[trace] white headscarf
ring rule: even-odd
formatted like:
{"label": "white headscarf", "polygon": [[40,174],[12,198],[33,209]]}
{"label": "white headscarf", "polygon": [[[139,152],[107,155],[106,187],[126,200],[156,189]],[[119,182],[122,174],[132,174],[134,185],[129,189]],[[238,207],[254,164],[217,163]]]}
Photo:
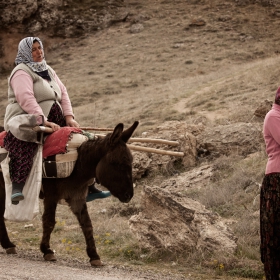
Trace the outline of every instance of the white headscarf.
{"label": "white headscarf", "polygon": [[46,62],[44,58],[42,62],[35,62],[33,61],[32,52],[32,46],[34,42],[34,41],[38,41],[42,49],[44,55],[43,45],[41,41],[38,37],[27,37],[23,39],[19,42],[18,48],[18,52],[15,60],[15,64],[17,65],[21,63],[25,64],[35,72],[40,72],[44,71],[48,69],[47,63]]}

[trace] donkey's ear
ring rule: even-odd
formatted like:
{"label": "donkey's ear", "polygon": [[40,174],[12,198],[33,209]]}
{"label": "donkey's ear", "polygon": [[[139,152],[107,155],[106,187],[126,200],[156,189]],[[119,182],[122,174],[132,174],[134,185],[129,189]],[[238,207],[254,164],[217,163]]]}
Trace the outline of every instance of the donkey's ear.
{"label": "donkey's ear", "polygon": [[121,135],[123,141],[126,142],[127,142],[132,135],[135,130],[139,124],[138,120],[137,122],[136,120],[133,125],[129,128],[124,131],[123,130],[122,137]]}
{"label": "donkey's ear", "polygon": [[109,141],[111,145],[115,143],[121,138],[124,126],[122,123],[119,123],[115,128],[113,132],[110,137],[110,140]]}

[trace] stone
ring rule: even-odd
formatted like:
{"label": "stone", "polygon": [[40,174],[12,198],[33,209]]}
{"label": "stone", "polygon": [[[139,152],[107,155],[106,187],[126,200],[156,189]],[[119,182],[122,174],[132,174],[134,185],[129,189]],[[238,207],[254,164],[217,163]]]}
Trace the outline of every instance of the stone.
{"label": "stone", "polygon": [[135,23],[137,24],[132,24],[130,28],[130,32],[133,33],[139,33],[144,30],[144,28],[143,24],[139,23]]}
{"label": "stone", "polygon": [[140,179],[146,172],[152,160],[152,159],[148,157],[147,153],[139,152],[133,152],[133,166],[132,175],[134,179]]}
{"label": "stone", "polygon": [[207,209],[200,203],[185,196],[178,192],[171,193],[168,189],[156,186],[145,186],[142,195],[142,211],[137,215],[132,216],[129,221],[130,228],[137,238],[143,248],[157,250],[169,250],[175,252],[180,252],[187,251],[191,252],[195,250],[202,253],[206,251],[214,253],[221,252],[227,252],[227,254],[234,254],[237,248],[236,238],[231,230],[219,215]]}
{"label": "stone", "polygon": [[273,102],[274,101],[267,100],[267,99],[263,101],[257,108],[254,113],[254,115],[263,119],[269,111],[271,109]]}

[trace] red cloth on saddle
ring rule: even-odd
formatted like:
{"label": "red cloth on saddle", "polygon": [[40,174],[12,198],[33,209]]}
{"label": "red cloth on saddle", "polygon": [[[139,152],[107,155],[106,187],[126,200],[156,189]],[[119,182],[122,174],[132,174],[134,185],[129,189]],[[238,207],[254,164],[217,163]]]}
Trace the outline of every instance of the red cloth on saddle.
{"label": "red cloth on saddle", "polygon": [[0,134],[0,145],[3,149],[4,147],[4,139],[7,133],[6,131],[2,131]]}
{"label": "red cloth on saddle", "polygon": [[[66,148],[67,143],[70,137],[71,133],[82,133],[82,130],[78,128],[70,127],[63,127],[56,131],[52,133],[53,134],[48,135],[44,143],[43,150],[43,158],[54,155],[59,154],[65,153],[67,151]],[[4,148],[4,139],[7,133],[8,132],[4,131],[0,133],[0,146]]]}
{"label": "red cloth on saddle", "polygon": [[44,143],[43,150],[43,158],[53,155],[65,153],[67,151],[66,146],[67,143],[72,132],[73,133],[82,133],[82,130],[78,128],[70,127],[63,127],[56,131],[54,132],[47,137]]}

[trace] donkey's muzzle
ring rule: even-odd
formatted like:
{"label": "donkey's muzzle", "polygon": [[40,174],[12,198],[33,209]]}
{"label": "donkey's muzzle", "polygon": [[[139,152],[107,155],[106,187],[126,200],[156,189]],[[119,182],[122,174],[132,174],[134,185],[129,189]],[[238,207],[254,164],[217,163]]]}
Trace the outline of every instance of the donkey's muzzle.
{"label": "donkey's muzzle", "polygon": [[133,194],[134,193],[127,192],[126,193],[121,196],[123,197],[119,197],[119,200],[124,203],[126,203],[130,202],[131,198],[132,200]]}

